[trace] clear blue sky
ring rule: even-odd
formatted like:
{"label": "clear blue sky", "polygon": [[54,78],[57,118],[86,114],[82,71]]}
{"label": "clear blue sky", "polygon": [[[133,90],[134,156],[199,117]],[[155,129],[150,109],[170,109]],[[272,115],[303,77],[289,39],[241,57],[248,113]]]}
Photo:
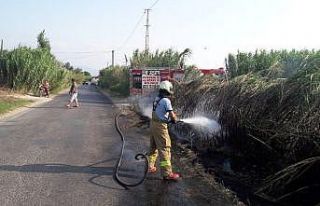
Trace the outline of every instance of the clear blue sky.
{"label": "clear blue sky", "polygon": [[[185,48],[191,48],[193,52],[192,57],[188,60],[188,64],[195,64],[202,68],[214,68],[223,66],[224,59],[229,52],[244,51],[253,51],[257,49],[289,49],[294,48],[298,49],[311,48],[320,49],[320,29],[319,25],[320,15],[320,0],[159,0],[150,13],[150,50],[171,48],[181,51]],[[10,49],[20,45],[36,47],[36,37],[44,28],[50,41],[53,53],[60,61],[69,62],[76,67],[80,67],[96,75],[101,68],[111,64],[111,50],[115,49],[115,64],[125,64],[124,54],[131,55],[135,48],[144,49],[145,16],[143,11],[154,4],[157,0],[19,0],[0,0],[1,9],[0,16],[0,39],[3,39],[5,48]],[[130,35],[138,21],[143,16],[133,35]]]}

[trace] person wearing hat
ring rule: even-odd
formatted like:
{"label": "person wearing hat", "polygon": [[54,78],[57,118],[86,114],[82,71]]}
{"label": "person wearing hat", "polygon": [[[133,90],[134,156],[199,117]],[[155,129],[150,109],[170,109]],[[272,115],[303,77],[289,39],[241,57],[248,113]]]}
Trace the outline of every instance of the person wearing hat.
{"label": "person wearing hat", "polygon": [[173,93],[173,86],[171,82],[167,81],[162,81],[159,86],[159,94],[155,99],[153,103],[153,108],[151,124],[150,150],[149,155],[149,173],[154,173],[158,170],[155,165],[158,155],[159,155],[160,159],[160,167],[162,175],[164,180],[172,180],[177,181],[180,177],[180,175],[172,171],[171,156],[171,140],[169,135],[168,126],[169,122],[177,123],[177,117],[173,110],[170,98]]}

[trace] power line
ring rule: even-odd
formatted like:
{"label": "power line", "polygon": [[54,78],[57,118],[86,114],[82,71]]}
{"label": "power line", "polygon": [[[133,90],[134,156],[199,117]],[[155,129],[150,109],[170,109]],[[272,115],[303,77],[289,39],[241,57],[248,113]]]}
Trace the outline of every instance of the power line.
{"label": "power line", "polygon": [[104,53],[111,53],[112,51],[113,50],[108,50],[106,51],[53,51],[54,53],[61,54],[67,53],[70,54],[89,54]]}
{"label": "power line", "polygon": [[136,24],[134,28],[126,39],[123,43],[117,50],[119,50],[123,48],[132,37],[138,27],[143,19],[143,18],[145,14],[146,13],[143,13]]}
{"label": "power line", "polygon": [[160,1],[158,0],[156,0],[152,5],[152,6],[148,8],[151,9]]}
{"label": "power line", "polygon": [[89,56],[85,56],[79,57],[81,56],[68,57],[64,59],[73,60],[81,60],[93,58],[100,58],[95,55],[91,55]]}
{"label": "power line", "polygon": [[[124,42],[118,49],[118,50],[123,48],[132,37],[138,27],[143,19],[145,14],[147,13],[145,12],[144,12],[139,19],[131,33],[129,35]],[[151,10],[151,8],[153,8],[159,1],[160,0],[156,0],[151,6],[150,8],[149,6],[149,10]]]}
{"label": "power line", "polygon": [[[131,39],[138,27],[141,23],[146,13],[147,13],[148,16],[149,11],[161,0],[156,0],[148,9],[147,8],[143,14],[142,14],[131,32],[120,47],[117,48],[117,50],[121,50],[128,42]],[[59,54],[82,54],[87,56],[84,58],[91,58],[95,54],[101,53],[102,54],[112,53],[115,50],[110,50],[106,51],[54,51],[54,53]],[[150,27],[149,22],[147,17],[147,23],[145,26],[147,27],[146,30],[146,46],[145,44],[146,49],[149,49],[149,33],[148,29],[149,25]],[[82,58],[84,57],[79,57]]]}

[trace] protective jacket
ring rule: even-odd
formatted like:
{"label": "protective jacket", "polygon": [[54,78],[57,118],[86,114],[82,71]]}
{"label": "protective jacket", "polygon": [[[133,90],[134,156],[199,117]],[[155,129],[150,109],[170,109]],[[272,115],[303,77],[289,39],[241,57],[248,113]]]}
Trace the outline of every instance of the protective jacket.
{"label": "protective jacket", "polygon": [[153,103],[153,108],[151,126],[150,148],[149,157],[149,166],[154,167],[158,156],[158,154],[160,158],[160,162],[161,172],[163,176],[167,176],[172,173],[171,158],[171,141],[168,130],[168,122],[170,121],[168,112],[172,111],[171,100],[165,97],[158,96]]}

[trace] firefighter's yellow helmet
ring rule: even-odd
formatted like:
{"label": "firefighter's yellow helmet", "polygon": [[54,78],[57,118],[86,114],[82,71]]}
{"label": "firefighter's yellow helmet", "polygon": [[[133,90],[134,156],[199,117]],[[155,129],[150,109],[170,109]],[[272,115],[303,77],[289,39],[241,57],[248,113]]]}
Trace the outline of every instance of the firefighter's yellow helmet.
{"label": "firefighter's yellow helmet", "polygon": [[173,87],[172,83],[166,80],[161,82],[160,81],[159,89],[161,89],[167,91],[168,93],[173,94]]}

